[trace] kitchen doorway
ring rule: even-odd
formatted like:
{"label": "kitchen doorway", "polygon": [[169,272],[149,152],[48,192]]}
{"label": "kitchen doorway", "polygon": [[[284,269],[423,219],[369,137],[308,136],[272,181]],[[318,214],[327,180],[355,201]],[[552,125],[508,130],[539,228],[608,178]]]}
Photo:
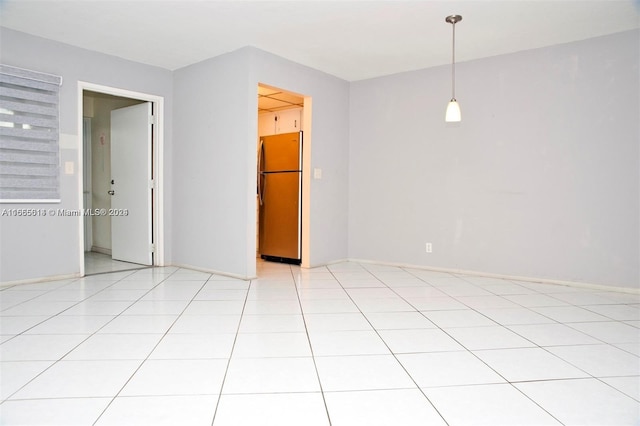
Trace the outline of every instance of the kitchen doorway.
{"label": "kitchen doorway", "polygon": [[[311,98],[289,91],[268,85],[258,84],[258,133],[256,150],[258,163],[256,201],[256,257],[271,261],[306,265],[308,261],[308,214],[308,166],[310,155],[310,108]],[[292,149],[283,149],[286,144]]]}
{"label": "kitchen doorway", "polygon": [[82,200],[84,212],[90,212],[81,217],[81,275],[144,268],[163,264],[161,221],[163,214],[160,201],[162,197],[162,161],[162,129],[159,124],[162,118],[162,98],[84,83],[80,83],[80,107],[83,141],[80,152],[83,174],[82,185]]}

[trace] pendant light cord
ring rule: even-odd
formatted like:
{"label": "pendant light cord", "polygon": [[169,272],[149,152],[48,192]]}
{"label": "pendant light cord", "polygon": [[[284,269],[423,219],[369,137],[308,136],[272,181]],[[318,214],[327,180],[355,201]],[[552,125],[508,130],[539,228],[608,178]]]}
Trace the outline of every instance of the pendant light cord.
{"label": "pendant light cord", "polygon": [[452,40],[453,38],[452,55],[452,99],[455,100],[455,21],[452,26],[453,26],[453,35]]}

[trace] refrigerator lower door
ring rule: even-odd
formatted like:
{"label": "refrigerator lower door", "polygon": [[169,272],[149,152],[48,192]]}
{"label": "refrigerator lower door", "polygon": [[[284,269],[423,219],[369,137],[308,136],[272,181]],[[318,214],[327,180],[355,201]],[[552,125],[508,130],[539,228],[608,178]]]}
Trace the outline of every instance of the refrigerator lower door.
{"label": "refrigerator lower door", "polygon": [[260,207],[259,218],[259,247],[260,253],[263,258],[294,263],[299,263],[300,257],[300,201],[299,197],[300,191],[300,172],[290,172],[286,173],[263,173],[263,202]]}

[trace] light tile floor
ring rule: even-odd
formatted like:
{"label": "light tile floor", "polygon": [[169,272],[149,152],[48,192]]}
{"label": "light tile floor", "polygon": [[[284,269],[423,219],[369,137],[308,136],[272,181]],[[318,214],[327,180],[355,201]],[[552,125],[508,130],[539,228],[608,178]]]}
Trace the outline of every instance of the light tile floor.
{"label": "light tile floor", "polygon": [[173,267],[116,272],[69,280],[0,288],[0,425],[278,425],[367,425],[632,425],[640,424],[640,295],[496,279],[370,264],[344,263],[308,270],[288,265],[259,262],[259,278],[250,282]]}
{"label": "light tile floor", "polygon": [[112,272],[147,268],[148,266],[115,260],[114,261],[110,255],[94,252],[84,252],[85,275],[91,275]]}

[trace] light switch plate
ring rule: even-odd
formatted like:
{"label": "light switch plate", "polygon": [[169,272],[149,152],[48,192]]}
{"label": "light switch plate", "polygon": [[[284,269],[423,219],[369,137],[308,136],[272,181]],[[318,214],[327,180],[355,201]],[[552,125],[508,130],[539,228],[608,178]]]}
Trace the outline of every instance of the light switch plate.
{"label": "light switch plate", "polygon": [[65,174],[68,175],[73,175],[74,173],[74,162],[70,161],[66,161],[68,162],[65,162],[65,168],[64,166]]}
{"label": "light switch plate", "polygon": [[322,169],[318,168],[314,168],[314,174],[313,172],[314,179],[321,179],[322,177]]}

